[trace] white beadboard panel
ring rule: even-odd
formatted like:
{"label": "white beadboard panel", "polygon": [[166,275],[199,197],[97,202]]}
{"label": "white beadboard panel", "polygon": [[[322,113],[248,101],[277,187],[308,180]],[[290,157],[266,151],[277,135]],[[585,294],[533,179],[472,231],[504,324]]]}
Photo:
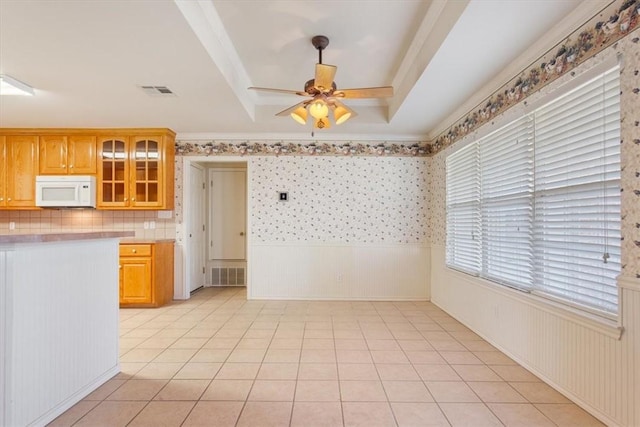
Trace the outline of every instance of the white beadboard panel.
{"label": "white beadboard panel", "polygon": [[488,341],[600,419],[608,425],[640,426],[640,293],[629,286],[622,288],[622,315],[620,322],[624,328],[621,338],[614,325],[597,326],[594,322],[580,319],[546,303],[534,303],[529,295],[512,290],[448,269],[445,265],[445,248],[440,245],[431,245],[431,301],[466,325]]}
{"label": "white beadboard panel", "polygon": [[5,411],[4,426],[45,425],[118,372],[118,239],[101,239],[31,244],[17,244],[6,253],[11,255],[11,264],[6,282],[6,299],[2,311],[6,324],[6,342],[2,349],[6,365]]}
{"label": "white beadboard panel", "polygon": [[385,300],[429,300],[429,247],[421,245],[356,245],[334,244],[252,244],[250,248],[248,297],[252,299]]}

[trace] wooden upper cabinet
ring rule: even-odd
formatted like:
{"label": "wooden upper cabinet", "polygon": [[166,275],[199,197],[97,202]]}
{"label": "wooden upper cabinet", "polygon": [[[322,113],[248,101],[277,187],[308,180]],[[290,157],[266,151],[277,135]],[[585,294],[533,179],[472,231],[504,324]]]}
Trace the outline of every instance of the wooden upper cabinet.
{"label": "wooden upper cabinet", "polygon": [[125,136],[106,136],[98,138],[98,184],[98,208],[107,209],[174,209],[174,134],[169,132],[165,134],[133,134]]}
{"label": "wooden upper cabinet", "polygon": [[40,138],[40,155],[39,170],[40,174],[51,174],[55,175],[66,174],[72,174],[95,175],[97,171],[96,146],[96,137],[76,135],[67,136],[45,135]]}
{"label": "wooden upper cabinet", "polygon": [[0,136],[0,208],[6,207],[7,177],[7,165],[6,142],[6,136]]}
{"label": "wooden upper cabinet", "polygon": [[5,207],[16,207],[35,208],[35,177],[38,172],[38,136],[32,136],[28,135],[20,136],[12,136],[10,135],[5,137],[6,167],[6,203]]}

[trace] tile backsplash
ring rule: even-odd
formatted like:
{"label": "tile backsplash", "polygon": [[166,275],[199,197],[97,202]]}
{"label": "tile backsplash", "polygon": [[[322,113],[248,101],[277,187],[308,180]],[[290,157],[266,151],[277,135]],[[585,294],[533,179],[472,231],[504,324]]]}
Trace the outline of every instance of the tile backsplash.
{"label": "tile backsplash", "polygon": [[[159,219],[157,211],[108,211],[85,209],[47,209],[36,211],[0,211],[0,234],[48,233],[65,232],[110,231],[134,231],[136,238],[160,239],[169,238],[174,239],[176,235],[176,228],[174,216],[170,219]],[[16,226],[13,230],[10,226],[11,222]],[[154,224],[156,228],[151,228]]]}

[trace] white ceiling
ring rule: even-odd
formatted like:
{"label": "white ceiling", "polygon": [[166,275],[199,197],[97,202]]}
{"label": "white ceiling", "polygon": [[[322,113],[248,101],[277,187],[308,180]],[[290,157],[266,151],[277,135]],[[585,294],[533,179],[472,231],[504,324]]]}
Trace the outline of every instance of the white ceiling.
{"label": "white ceiling", "polygon": [[[0,71],[35,87],[36,97],[0,96],[0,127],[170,127],[183,137],[308,138],[312,129],[273,114],[303,100],[295,95],[277,95],[246,90],[250,85],[298,90],[312,77],[318,54],[309,41],[316,34],[328,35],[331,42],[323,54],[323,62],[339,66],[335,81],[339,89],[394,85],[395,96],[387,100],[346,100],[359,115],[340,126],[316,132],[316,138],[430,139],[537,58],[545,49],[566,37],[571,29],[603,7],[607,1],[555,0],[358,0],[311,1],[217,0],[97,0],[87,1],[65,0],[0,0]],[[145,95],[138,85],[168,86],[177,96],[161,98]]]}

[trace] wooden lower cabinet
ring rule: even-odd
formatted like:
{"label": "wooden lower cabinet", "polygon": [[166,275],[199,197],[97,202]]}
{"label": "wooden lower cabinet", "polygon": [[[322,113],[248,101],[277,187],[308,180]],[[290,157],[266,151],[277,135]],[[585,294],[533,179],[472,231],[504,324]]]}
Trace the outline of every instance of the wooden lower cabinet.
{"label": "wooden lower cabinet", "polygon": [[173,278],[174,270],[174,245],[173,241],[167,242],[161,241],[157,242],[120,243],[119,273],[120,307],[159,307],[173,300],[174,282]]}

